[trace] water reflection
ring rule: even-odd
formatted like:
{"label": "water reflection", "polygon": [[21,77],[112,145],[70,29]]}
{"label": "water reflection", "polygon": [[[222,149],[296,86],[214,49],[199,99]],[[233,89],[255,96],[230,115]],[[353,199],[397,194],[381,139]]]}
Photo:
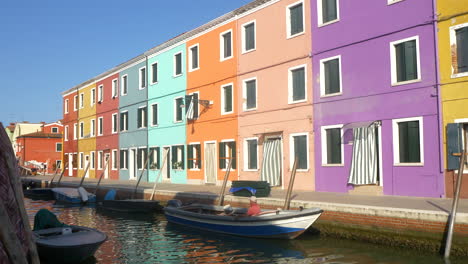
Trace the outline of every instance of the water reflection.
{"label": "water reflection", "polygon": [[[178,225],[168,223],[163,215],[125,214],[99,208],[77,206],[69,207],[54,204],[54,202],[36,201],[26,199],[25,203],[32,225],[35,213],[42,208],[47,208],[56,214],[60,220],[68,224],[89,226],[100,230],[108,235],[108,239],[100,248],[94,258],[87,260],[85,264],[132,263],[142,264],[147,263],[321,263],[325,264],[364,263],[383,263],[387,264],[406,263],[444,263],[439,256],[426,256],[410,251],[405,251],[350,241],[319,237],[315,234],[307,233],[294,240],[282,240],[250,239],[205,232]],[[452,263],[468,263],[468,258],[452,260]]]}

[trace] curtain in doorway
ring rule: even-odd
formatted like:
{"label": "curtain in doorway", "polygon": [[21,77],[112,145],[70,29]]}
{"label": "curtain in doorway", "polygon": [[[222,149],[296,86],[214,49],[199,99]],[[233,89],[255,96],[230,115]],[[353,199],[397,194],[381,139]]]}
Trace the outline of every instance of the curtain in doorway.
{"label": "curtain in doorway", "polygon": [[353,129],[353,151],[351,168],[348,183],[356,185],[376,184],[378,176],[378,161],[376,129],[376,124],[371,124],[373,125]]}
{"label": "curtain in doorway", "polygon": [[205,152],[206,158],[206,164],[205,168],[206,172],[206,182],[209,183],[215,183],[215,185],[217,180],[216,165],[216,155],[215,144],[213,143],[211,144],[206,144],[206,148]]}
{"label": "curtain in doorway", "polygon": [[263,159],[261,173],[261,180],[266,181],[272,186],[277,186],[281,185],[281,159],[282,155],[281,150],[281,139],[274,139],[272,140],[267,140],[264,142],[263,153]]}

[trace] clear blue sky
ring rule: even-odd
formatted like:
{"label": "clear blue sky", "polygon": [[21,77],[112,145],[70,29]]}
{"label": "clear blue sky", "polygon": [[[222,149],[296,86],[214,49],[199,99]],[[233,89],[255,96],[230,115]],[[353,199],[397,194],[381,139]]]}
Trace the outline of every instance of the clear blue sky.
{"label": "clear blue sky", "polygon": [[252,1],[250,0],[137,0],[133,1],[113,0],[82,0],[78,1],[60,0],[16,0],[1,2],[0,11],[0,120],[5,126],[11,122],[22,121],[38,122],[42,121],[49,122],[60,120],[62,116],[61,92],[81,83],[120,64],[169,39],[194,28]]}

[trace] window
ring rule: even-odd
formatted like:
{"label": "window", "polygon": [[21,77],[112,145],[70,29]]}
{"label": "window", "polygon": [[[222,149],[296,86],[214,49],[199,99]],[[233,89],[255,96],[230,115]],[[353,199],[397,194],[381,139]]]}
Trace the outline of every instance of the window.
{"label": "window", "polygon": [[98,151],[97,161],[98,169],[98,170],[102,170],[103,168],[103,151]]}
{"label": "window", "polygon": [[69,126],[68,125],[64,127],[64,141],[68,141]]}
{"label": "window", "polygon": [[56,152],[61,152],[62,150],[62,143],[56,143]]}
{"label": "window", "polygon": [[256,49],[256,35],[255,33],[256,29],[256,25],[255,21],[254,21],[246,23],[242,27],[242,38],[243,36],[242,45],[242,49],[243,53],[250,51],[252,51]]}
{"label": "window", "polygon": [[58,127],[52,127],[51,130],[52,133],[58,133],[58,129],[59,131]]}
{"label": "window", "polygon": [[236,142],[234,141],[224,141],[219,143],[219,168],[222,169],[226,169],[228,166],[230,158],[231,160],[231,167],[232,169],[236,169]]}
{"label": "window", "polygon": [[78,125],[76,122],[74,125],[73,137],[75,141],[77,139],[78,131]]}
{"label": "window", "polygon": [[139,88],[140,90],[145,88],[146,86],[146,67],[144,67],[139,69],[139,77],[140,75],[139,82]]}
{"label": "window", "polygon": [[115,113],[113,114],[112,115],[112,133],[114,134],[118,132],[117,129],[118,131],[117,125],[118,127],[118,119],[117,115],[119,114]]}
{"label": "window", "polygon": [[137,127],[140,128],[146,128],[147,124],[147,109],[146,107],[147,106],[138,108],[138,112]]}
{"label": "window", "polygon": [[83,169],[84,167],[84,153],[80,152],[79,155],[79,169]]}
{"label": "window", "polygon": [[291,134],[290,137],[290,167],[292,171],[292,169],[294,162],[294,161],[297,157],[297,165],[296,169],[299,170],[308,170],[309,168],[308,145],[308,134],[306,133],[299,133],[297,134]]}
{"label": "window", "polygon": [[188,156],[188,169],[193,169],[191,170],[201,169],[201,147],[200,143],[192,143],[187,146]]}
{"label": "window", "polygon": [[116,98],[118,95],[118,79],[113,79],[112,82],[112,98]]}
{"label": "window", "polygon": [[79,101],[80,105],[80,109],[84,108],[84,93],[81,93],[80,96],[80,100]]}
{"label": "window", "polygon": [[78,97],[76,94],[74,97],[74,111],[77,111],[78,103]]}
{"label": "window", "polygon": [[111,159],[112,157],[112,165],[111,169],[113,170],[117,170],[118,163],[117,158],[117,150],[112,150]]}
{"label": "window", "polygon": [[74,170],[75,168],[75,171],[78,167],[78,155],[77,153],[73,153],[72,156],[72,164]]}
{"label": "window", "polygon": [[174,77],[180,76],[182,73],[182,53],[180,52],[174,55]]}
{"label": "window", "polygon": [[199,44],[198,44],[191,46],[189,50],[190,51],[189,62],[190,67],[190,71],[193,71],[199,69]]}
{"label": "window", "polygon": [[137,154],[137,161],[138,169],[141,170],[146,167],[144,166],[147,165],[147,149],[145,148],[139,148]]}
{"label": "window", "polygon": [[450,45],[452,48],[452,78],[462,77],[464,76],[468,76],[468,23],[465,23],[451,27],[450,28]]}
{"label": "window", "polygon": [[392,85],[403,84],[409,82],[419,81],[420,77],[419,52],[419,40],[418,36],[414,37],[392,42],[390,43],[391,65],[391,69]]}
{"label": "window", "polygon": [[199,96],[198,92],[197,92],[185,96],[186,110],[186,118],[189,120],[194,120],[198,119],[199,115],[199,103],[198,105],[199,100]]}
{"label": "window", "polygon": [[104,94],[104,87],[103,85],[99,85],[98,88],[98,101],[99,103],[103,102]]}
{"label": "window", "polygon": [[289,103],[294,103],[306,101],[306,70],[305,65],[304,65],[289,69]]}
{"label": "window", "polygon": [[336,56],[334,57],[328,58],[320,60],[320,86],[321,96],[330,96],[342,94],[341,75],[341,56]]}
{"label": "window", "polygon": [[64,105],[64,113],[67,114],[69,113],[69,101],[70,100],[66,99]]}
{"label": "window", "polygon": [[89,122],[91,123],[90,126],[90,136],[93,137],[95,136],[96,127],[95,124],[95,119],[93,119]]}
{"label": "window", "polygon": [[423,164],[423,122],[422,117],[417,117],[415,118],[411,118],[399,119],[393,120],[393,135],[394,157],[394,161],[395,165],[402,164]]}
{"label": "window", "polygon": [[80,122],[80,137],[79,135],[80,138],[84,138],[84,123],[82,122]]}
{"label": "window", "polygon": [[158,82],[158,63],[156,62],[151,65],[151,80],[152,84],[154,84]]}
{"label": "window", "polygon": [[90,154],[91,154],[90,157],[91,155],[90,165],[90,169],[95,169],[95,162],[96,158],[95,155],[95,151],[91,151]]}
{"label": "window", "polygon": [[149,150],[149,168],[154,170],[156,169],[160,169],[159,161],[160,159],[160,148],[158,147],[151,147]]}
{"label": "window", "polygon": [[120,95],[126,95],[128,92],[128,75],[125,75],[121,77],[121,92],[122,94]]}
{"label": "window", "polygon": [[181,122],[183,119],[182,112],[183,114],[182,106],[183,108],[183,98],[176,98],[175,101],[174,105],[175,109],[174,108],[175,117],[174,115],[175,119],[174,122]]}
{"label": "window", "polygon": [[172,146],[171,152],[172,154],[172,159],[171,161],[172,165],[172,169],[177,169],[181,170],[184,169],[184,146],[182,145],[178,145],[176,146]]}
{"label": "window", "polygon": [[318,25],[321,26],[330,24],[339,21],[339,0],[319,0],[317,1],[318,19]]}
{"label": "window", "polygon": [[152,115],[151,120],[151,125],[153,126],[157,126],[158,124],[158,104],[152,104],[151,107],[151,111]]}
{"label": "window", "polygon": [[124,112],[120,114],[120,131],[123,132],[128,130],[128,112]]}
{"label": "window", "polygon": [[257,82],[256,78],[252,78],[254,79],[245,80],[244,83],[244,102],[243,104],[244,110],[253,110],[257,108]]}
{"label": "window", "polygon": [[96,102],[96,91],[93,87],[93,89],[91,89],[90,99],[91,105],[92,107]]}
{"label": "window", "polygon": [[258,139],[256,138],[248,138],[244,140],[244,170],[249,171],[254,171],[258,170]]}
{"label": "window", "polygon": [[128,167],[127,168],[128,162],[128,150],[120,150],[120,169],[127,169]]}
{"label": "window", "polygon": [[326,126],[321,128],[321,134],[322,156],[322,165],[336,165],[343,166],[343,146],[341,138],[342,138],[342,125],[335,125],[333,126]]}
{"label": "window", "polygon": [[221,33],[220,38],[220,60],[223,61],[232,58],[232,30],[231,30]]}
{"label": "window", "polygon": [[304,10],[302,1],[300,1],[288,6],[287,9],[287,34],[288,38],[304,33],[304,14],[303,12]]}
{"label": "window", "polygon": [[98,136],[102,136],[103,134],[103,117],[99,117],[98,120]]}
{"label": "window", "polygon": [[233,86],[232,84],[228,84],[221,87],[221,114],[228,114],[233,112]]}

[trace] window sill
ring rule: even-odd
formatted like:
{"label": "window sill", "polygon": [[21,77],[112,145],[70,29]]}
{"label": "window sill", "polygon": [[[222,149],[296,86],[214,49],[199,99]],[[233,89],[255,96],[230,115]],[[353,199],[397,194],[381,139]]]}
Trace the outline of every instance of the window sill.
{"label": "window sill", "polygon": [[174,124],[182,123],[184,121],[182,120],[178,121],[173,121]]}
{"label": "window sill", "polygon": [[227,115],[235,113],[232,111],[230,112],[221,112],[221,115]]}
{"label": "window sill", "polygon": [[343,93],[341,92],[337,93],[329,94],[321,95],[320,98],[325,98],[337,96],[343,95]]}
{"label": "window sill", "polygon": [[126,96],[128,94],[121,94],[121,96]]}
{"label": "window sill", "polygon": [[390,0],[389,0],[387,4],[388,5],[392,5],[403,1],[405,0],[392,0],[394,1]]}
{"label": "window sill", "polygon": [[463,73],[452,74],[451,77],[452,78],[459,78],[468,76],[468,72],[461,72]]}
{"label": "window sill", "polygon": [[392,86],[396,86],[409,84],[419,82],[421,82],[421,79],[413,79],[415,80],[411,80],[400,82],[392,83]]}
{"label": "window sill", "polygon": [[221,58],[220,57],[220,62],[222,62],[233,58],[233,56],[229,56],[231,57]]}
{"label": "window sill", "polygon": [[159,81],[155,82],[150,83],[150,85],[154,85],[158,84]]}
{"label": "window sill", "polygon": [[256,51],[256,48],[252,48],[254,49],[247,50],[243,50],[241,54],[243,55],[246,54]]}
{"label": "window sill", "polygon": [[[309,169],[296,169],[297,172],[309,172]],[[288,171],[293,171],[291,169]]]}
{"label": "window sill", "polygon": [[[235,171],[237,170],[235,169],[231,169],[230,172]],[[221,169],[221,171],[228,171],[225,169]]]}
{"label": "window sill", "polygon": [[117,169],[112,168],[111,170],[113,171],[117,171]]}
{"label": "window sill", "polygon": [[252,108],[250,109],[243,109],[244,112],[248,112],[255,111],[258,109],[256,108]]}
{"label": "window sill", "polygon": [[249,172],[258,172],[258,169],[244,169],[244,171]]}
{"label": "window sill", "polygon": [[180,74],[174,75],[173,74],[173,78],[177,78],[183,75],[181,72]]}
{"label": "window sill", "polygon": [[424,163],[394,163],[394,166],[397,167],[420,167],[424,166]]}
{"label": "window sill", "polygon": [[189,72],[193,72],[198,70],[201,68],[199,67],[197,68],[189,69]]}
{"label": "window sill", "polygon": [[328,25],[336,23],[340,21],[340,19],[338,18],[336,19],[331,21],[325,22],[327,23],[322,23],[318,25],[319,29],[321,27],[328,26]]}
{"label": "window sill", "polygon": [[307,99],[303,99],[301,100],[293,101],[289,101],[288,104],[297,104],[307,102]]}
{"label": "window sill", "polygon": [[189,171],[202,171],[199,169],[189,169]]}
{"label": "window sill", "polygon": [[151,125],[151,127],[158,127],[160,125]]}
{"label": "window sill", "polygon": [[298,37],[305,34],[305,31],[304,31],[297,33],[293,35],[288,35],[286,39],[288,40],[291,39]]}
{"label": "window sill", "polygon": [[322,167],[344,167],[344,164],[322,164]]}

